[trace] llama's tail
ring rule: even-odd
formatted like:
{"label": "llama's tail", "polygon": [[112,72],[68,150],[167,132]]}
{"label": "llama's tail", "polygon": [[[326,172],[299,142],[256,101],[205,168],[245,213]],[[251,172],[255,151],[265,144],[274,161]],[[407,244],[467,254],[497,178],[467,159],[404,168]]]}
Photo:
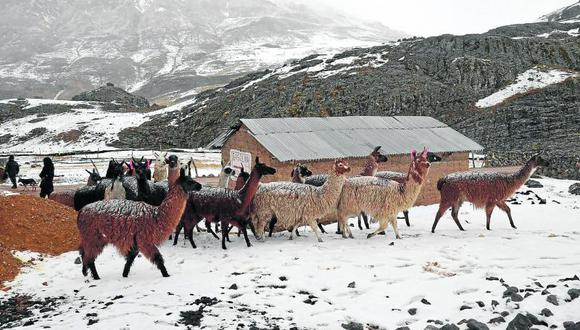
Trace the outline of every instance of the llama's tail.
{"label": "llama's tail", "polygon": [[437,188],[440,192],[442,188],[445,183],[446,183],[445,178],[440,178],[437,183]]}

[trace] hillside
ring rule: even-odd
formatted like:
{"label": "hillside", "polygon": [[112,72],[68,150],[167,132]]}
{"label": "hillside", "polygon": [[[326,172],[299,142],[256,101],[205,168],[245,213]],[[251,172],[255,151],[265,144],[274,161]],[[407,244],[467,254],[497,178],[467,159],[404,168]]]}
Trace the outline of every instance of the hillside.
{"label": "hillside", "polygon": [[[428,115],[443,121],[484,145],[488,151],[494,151],[497,163],[520,162],[524,154],[539,149],[546,150],[559,163],[545,171],[551,175],[570,178],[579,176],[574,166],[580,157],[580,142],[577,129],[580,125],[579,85],[580,45],[578,39],[580,23],[539,22],[497,28],[486,33],[461,36],[445,35],[424,39],[420,38],[369,48],[354,49],[335,55],[313,55],[272,70],[268,70],[240,78],[220,89],[200,94],[196,103],[180,111],[160,117],[154,122],[122,131],[118,145],[140,147],[155,145],[196,147],[205,145],[225,128],[236,123],[239,118],[298,116],[355,115]],[[501,91],[505,95],[493,96],[500,101],[480,108],[475,104],[486,104],[483,99]],[[539,80],[528,85],[521,81]],[[520,156],[510,156],[508,161],[506,156],[514,152]],[[170,136],[167,132],[166,126],[172,127]],[[144,131],[156,133],[142,136]]]}
{"label": "hillside", "polygon": [[293,5],[286,1],[250,0],[242,1],[214,0],[110,0],[102,1],[80,0],[3,0],[0,15],[0,99],[22,97],[70,99],[73,95],[112,82],[122,88],[146,97],[154,102],[161,101],[181,100],[204,89],[222,85],[243,74],[281,64],[289,59],[303,57],[313,52],[341,50],[360,45],[371,45],[399,38],[404,35],[380,24],[363,22],[345,16],[330,9],[325,11],[302,5]]}

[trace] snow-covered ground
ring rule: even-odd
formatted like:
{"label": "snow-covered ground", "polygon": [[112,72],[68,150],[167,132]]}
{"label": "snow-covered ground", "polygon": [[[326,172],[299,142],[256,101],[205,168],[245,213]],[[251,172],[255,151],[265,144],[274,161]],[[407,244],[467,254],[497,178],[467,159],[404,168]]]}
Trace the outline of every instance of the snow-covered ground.
{"label": "snow-covered ground", "polygon": [[[145,113],[137,112],[112,112],[104,111],[99,103],[37,99],[26,99],[29,105],[20,111],[26,111],[34,107],[44,104],[59,104],[72,106],[71,111],[58,114],[45,115],[33,113],[24,117],[0,123],[0,135],[11,134],[11,140],[4,144],[0,144],[3,152],[58,153],[77,151],[91,151],[108,150],[115,149],[107,145],[118,139],[118,133],[125,128],[138,126],[147,121],[153,116],[178,110],[195,102],[195,99],[188,100],[160,110]],[[66,134],[77,129],[81,132],[79,138],[69,142],[60,138],[58,134]],[[26,137],[33,129],[46,128],[46,132],[38,136],[30,138]],[[0,100],[0,103],[13,102],[17,100]],[[94,107],[87,110],[87,106]]]}
{"label": "snow-covered ground", "polygon": [[476,102],[476,106],[480,108],[490,107],[501,103],[507,99],[513,96],[531,91],[531,90],[544,88],[550,85],[559,83],[569,78],[579,76],[578,72],[563,71],[557,69],[545,70],[538,68],[532,68],[520,74],[514,83]]}
{"label": "snow-covered ground", "polygon": [[[106,175],[106,170],[108,166],[108,162],[113,158],[118,161],[124,160],[128,162],[132,156],[139,160],[142,156],[146,159],[154,159],[153,150],[137,150],[133,151],[121,150],[117,150],[95,154],[79,154],[64,156],[57,156],[51,157],[55,165],[55,172],[54,185],[65,185],[86,184],[88,177],[86,170],[92,171],[93,167],[91,160],[93,161],[102,176]],[[181,162],[185,164],[190,158],[193,158],[198,168],[198,176],[219,175],[221,168],[221,154],[217,152],[198,152],[195,150],[184,150],[177,152],[168,152],[177,155]],[[45,156],[19,156],[16,159],[20,166],[20,170],[19,174],[24,178],[32,178],[37,179],[42,167],[42,160]],[[11,184],[7,181],[2,184],[7,187]]]}
{"label": "snow-covered ground", "polygon": [[[96,321],[91,327],[106,329],[174,328],[184,311],[194,311],[201,316],[201,327],[226,329],[247,328],[253,324],[262,329],[277,325],[281,328],[338,329],[342,323],[353,321],[389,329],[407,325],[412,329],[423,329],[434,320],[458,324],[461,320],[473,318],[484,323],[504,312],[510,313],[504,318],[508,323],[520,312],[538,315],[543,308],[549,308],[555,316],[538,318],[561,328],[564,321],[580,321],[580,298],[569,302],[568,289],[580,287],[580,281],[558,281],[580,274],[580,199],[566,192],[571,180],[539,179],[545,188],[534,189],[522,188],[520,192],[531,190],[547,201],[540,205],[534,194],[516,194],[516,204],[510,204],[518,230],[511,229],[504,213],[496,209],[493,215],[491,231],[485,230],[485,214],[465,203],[459,214],[467,231],[460,233],[447,212],[434,235],[429,232],[437,206],[414,207],[410,212],[412,226],[408,229],[401,220],[402,240],[395,240],[391,229],[383,236],[366,239],[367,230],[352,229],[356,239],[343,239],[334,234],[335,225],[328,225],[324,243],[318,243],[309,229],[301,229],[303,236],[289,242],[286,232],[259,243],[252,239],[254,246],[248,249],[241,238],[233,236],[228,251],[221,250],[219,242],[206,233],[197,233],[194,238],[199,247],[195,250],[181,240],[176,247],[167,242],[161,248],[171,278],[162,278],[158,270],[142,257],[137,259],[128,278],[120,277],[125,260],[112,248],[107,248],[95,263],[103,280],[97,281],[82,277],[80,266],[74,263],[78,255],[74,252],[47,258],[24,270],[10,285],[13,289],[0,295],[31,294],[41,297],[64,297],[63,303],[56,310],[43,313],[35,310],[35,315],[48,315],[33,325],[37,328],[45,326],[62,329],[78,329]],[[519,287],[521,296],[531,294],[519,303],[501,296],[506,289],[499,280],[506,285]],[[546,289],[558,299],[558,306],[549,303],[541,292]],[[506,323],[488,324],[491,329],[506,329]]]}

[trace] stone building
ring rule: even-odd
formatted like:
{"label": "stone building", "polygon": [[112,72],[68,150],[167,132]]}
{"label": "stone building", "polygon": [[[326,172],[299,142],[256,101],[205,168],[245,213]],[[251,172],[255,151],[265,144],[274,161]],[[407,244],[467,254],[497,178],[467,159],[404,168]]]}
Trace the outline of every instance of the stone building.
{"label": "stone building", "polygon": [[264,182],[275,181],[288,181],[292,170],[297,163],[306,164],[314,174],[328,173],[335,158],[346,158],[352,169],[350,175],[356,175],[360,173],[368,155],[375,146],[382,146],[381,151],[390,157],[388,162],[380,164],[379,171],[383,170],[407,172],[410,161],[410,149],[420,151],[425,147],[442,157],[442,161],[432,163],[428,179],[417,202],[418,206],[439,202],[439,194],[436,188],[437,179],[451,172],[466,171],[469,167],[469,152],[484,149],[480,145],[434,118],[421,116],[398,116],[390,117],[368,116],[353,116],[349,117],[325,117],[241,119],[238,125],[224,132],[206,147],[213,149],[221,149],[222,163],[239,168],[242,163],[247,168],[252,166],[256,155],[261,161],[277,169],[276,175],[264,177]]}

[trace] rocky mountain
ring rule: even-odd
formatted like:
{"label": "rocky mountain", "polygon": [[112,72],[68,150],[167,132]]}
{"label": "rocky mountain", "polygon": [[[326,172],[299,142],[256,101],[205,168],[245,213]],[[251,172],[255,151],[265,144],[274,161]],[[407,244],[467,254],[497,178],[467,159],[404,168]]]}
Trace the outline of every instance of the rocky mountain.
{"label": "rocky mountain", "polygon": [[202,147],[229,126],[236,124],[239,118],[305,116],[376,115],[425,115],[437,118],[484,145],[494,164],[517,164],[534,151],[545,150],[553,165],[543,172],[555,177],[580,178],[576,167],[580,157],[580,100],[580,47],[579,36],[580,22],[570,22],[570,16],[566,16],[567,23],[549,21],[500,27],[485,33],[460,36],[446,35],[428,38],[416,38],[369,48],[354,49],[335,55],[315,54],[275,69],[260,72],[240,78],[219,89],[200,93],[195,103],[179,111],[164,114],[138,127],[125,129],[119,135],[118,146],[144,147],[161,145],[168,147]]}
{"label": "rocky mountain", "polygon": [[209,87],[220,86],[241,75],[284,63],[287,59],[298,58],[314,52],[339,50],[361,45],[371,45],[400,38],[403,34],[376,23],[359,22],[329,9],[321,10],[285,1],[253,0],[235,1],[217,0],[3,0],[0,15],[0,99],[22,97],[70,99],[73,95],[112,82],[124,89],[144,96],[153,101],[181,100]]}
{"label": "rocky mountain", "polygon": [[570,23],[576,22],[580,21],[580,1],[576,3],[566,7],[560,9],[546,15],[540,17],[539,21],[551,22]]}
{"label": "rocky mountain", "polygon": [[91,91],[84,92],[74,96],[71,100],[76,101],[106,102],[110,102],[135,108],[146,108],[150,106],[149,101],[143,97],[129,93],[121,88],[115,87],[113,83],[108,83],[105,85]]}

